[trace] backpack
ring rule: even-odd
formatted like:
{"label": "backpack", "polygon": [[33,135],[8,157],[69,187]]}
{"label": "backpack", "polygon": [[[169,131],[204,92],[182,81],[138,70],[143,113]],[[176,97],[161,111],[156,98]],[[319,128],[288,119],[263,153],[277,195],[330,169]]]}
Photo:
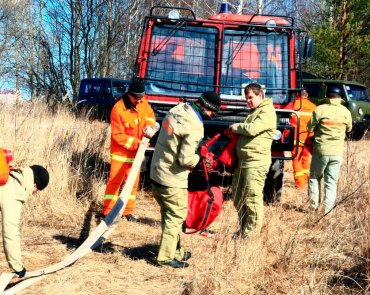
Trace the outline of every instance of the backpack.
{"label": "backpack", "polygon": [[10,172],[12,170],[10,165],[9,164],[13,159],[13,155],[11,151],[9,150],[0,148],[0,186],[5,185],[7,182],[9,178]]}
{"label": "backpack", "polygon": [[205,176],[207,183],[207,189],[202,191],[188,191],[188,210],[186,219],[183,225],[183,232],[187,234],[191,234],[206,229],[207,226],[211,224],[221,211],[224,200],[223,194],[220,187],[214,186],[210,187],[209,182],[208,175],[204,158],[202,161]]}

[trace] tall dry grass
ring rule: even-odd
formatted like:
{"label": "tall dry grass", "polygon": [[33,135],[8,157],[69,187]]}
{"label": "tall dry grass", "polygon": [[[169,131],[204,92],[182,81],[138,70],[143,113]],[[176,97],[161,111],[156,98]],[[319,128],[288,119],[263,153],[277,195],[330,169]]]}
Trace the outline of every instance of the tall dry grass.
{"label": "tall dry grass", "polygon": [[[237,216],[231,201],[225,202],[223,211],[210,228],[211,234],[206,237],[196,234],[183,237],[183,243],[193,254],[189,268],[181,270],[155,267],[152,263],[157,250],[160,233],[160,219],[159,208],[148,191],[140,190],[135,214],[140,217],[140,223],[133,224],[123,220],[107,242],[98,249],[69,267],[48,277],[25,290],[21,294],[203,294],[364,294],[370,292],[370,241],[369,237],[370,141],[365,139],[359,142],[347,142],[344,162],[339,183],[338,204],[333,215],[327,217],[320,211],[315,214],[307,213],[307,192],[295,189],[292,178],[291,161],[286,161],[283,205],[265,207],[265,221],[261,235],[245,241],[235,241],[230,238],[237,227]],[[44,103],[26,102],[18,105],[0,105],[0,146],[12,149],[15,156],[14,166],[24,166],[36,163],[44,165],[51,171],[51,182],[47,189],[30,198],[25,207],[22,230],[23,257],[27,268],[33,270],[58,262],[78,246],[96,225],[95,215],[99,213],[109,166],[109,126],[105,123],[76,118],[67,108],[60,107],[51,112]],[[9,271],[1,251],[1,271]]]}

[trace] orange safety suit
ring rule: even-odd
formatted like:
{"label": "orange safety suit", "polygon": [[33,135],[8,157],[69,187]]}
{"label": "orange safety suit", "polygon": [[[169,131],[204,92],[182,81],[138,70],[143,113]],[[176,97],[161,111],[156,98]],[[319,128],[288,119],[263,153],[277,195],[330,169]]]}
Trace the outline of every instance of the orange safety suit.
{"label": "orange safety suit", "polygon": [[[111,122],[111,138],[110,155],[111,161],[109,177],[105,193],[102,212],[104,216],[110,212],[117,200],[121,189],[127,178],[139,146],[139,143],[143,136],[143,130],[147,125],[154,126],[155,122],[155,117],[154,112],[147,101],[144,96],[136,107],[130,107],[129,99],[127,94],[115,104],[111,112],[110,118]],[[125,216],[130,214],[134,211],[137,190],[140,177],[140,172],[136,180],[123,215]]]}
{"label": "orange safety suit", "polygon": [[[312,117],[312,113],[315,109],[316,105],[309,100],[307,95],[302,95],[301,100],[297,99],[294,103],[294,110],[296,110],[299,116],[300,120],[299,128],[298,133],[298,144],[297,141],[292,152],[293,155],[297,154],[296,155],[292,162],[293,166],[295,184],[297,188],[304,189],[308,183],[310,166],[312,149],[312,143],[313,133],[307,132],[307,125]],[[292,126],[297,127],[297,120],[296,116],[292,116],[290,122]]]}

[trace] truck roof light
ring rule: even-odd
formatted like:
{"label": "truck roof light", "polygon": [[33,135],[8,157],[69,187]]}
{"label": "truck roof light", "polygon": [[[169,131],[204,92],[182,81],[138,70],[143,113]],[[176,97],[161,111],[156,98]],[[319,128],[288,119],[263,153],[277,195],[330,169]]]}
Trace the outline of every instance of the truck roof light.
{"label": "truck roof light", "polygon": [[269,19],[266,23],[266,25],[267,29],[272,30],[276,27],[276,23],[275,20],[271,19]]}
{"label": "truck roof light", "polygon": [[179,11],[174,9],[175,10],[171,10],[168,15],[168,18],[173,19],[180,19],[180,15]]}
{"label": "truck roof light", "polygon": [[219,13],[230,13],[231,7],[230,3],[226,2],[222,3],[221,4],[221,5]]}

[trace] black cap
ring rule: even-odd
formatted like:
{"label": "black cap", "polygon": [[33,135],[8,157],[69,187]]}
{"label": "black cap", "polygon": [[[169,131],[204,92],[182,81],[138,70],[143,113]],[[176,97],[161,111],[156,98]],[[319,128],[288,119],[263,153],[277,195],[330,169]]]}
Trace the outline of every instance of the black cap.
{"label": "black cap", "polygon": [[34,182],[36,185],[38,190],[42,190],[47,187],[47,186],[49,182],[49,174],[47,170],[42,166],[38,165],[33,165],[29,167],[32,169],[34,177]]}
{"label": "black cap", "polygon": [[144,96],[145,94],[145,85],[143,82],[139,81],[134,81],[130,83],[128,90],[129,94],[131,94],[136,97],[140,98]]}
{"label": "black cap", "polygon": [[208,91],[201,94],[201,96],[199,98],[201,105],[210,110],[214,112],[218,112],[220,110],[221,104],[221,100],[219,96],[219,95],[212,91]]}

